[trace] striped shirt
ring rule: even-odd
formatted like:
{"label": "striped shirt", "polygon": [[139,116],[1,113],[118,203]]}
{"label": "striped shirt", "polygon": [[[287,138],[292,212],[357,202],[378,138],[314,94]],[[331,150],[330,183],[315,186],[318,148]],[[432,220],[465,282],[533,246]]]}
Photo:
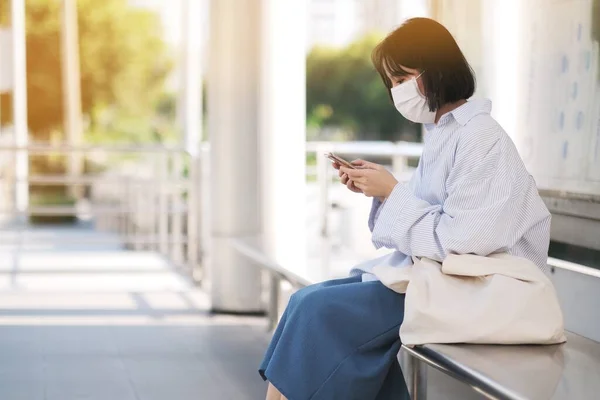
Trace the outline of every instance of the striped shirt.
{"label": "striped shirt", "polygon": [[485,256],[493,253],[504,252],[529,259],[546,272],[550,230],[550,214],[539,195],[534,179],[527,171],[512,141],[503,129],[491,116],[491,104],[489,100],[478,99],[470,101],[441,117],[438,124],[428,126],[424,141],[424,150],[417,169],[408,184],[398,184],[383,204],[374,198],[369,223],[372,234],[372,241],[376,248],[386,247],[395,250],[392,254],[359,265],[352,270],[352,274],[366,273],[362,280],[375,279],[368,271],[375,265],[403,266],[411,263],[411,256],[425,257],[442,262],[448,254],[475,254]]}

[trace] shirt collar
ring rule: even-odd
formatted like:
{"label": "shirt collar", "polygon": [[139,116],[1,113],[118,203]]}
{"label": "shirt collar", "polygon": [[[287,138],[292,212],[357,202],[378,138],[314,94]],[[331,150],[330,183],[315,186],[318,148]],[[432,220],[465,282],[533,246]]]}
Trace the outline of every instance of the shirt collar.
{"label": "shirt collar", "polygon": [[467,124],[473,118],[478,115],[485,114],[490,114],[492,107],[492,102],[488,99],[471,99],[464,104],[451,111],[451,112],[442,117],[439,122],[441,122],[444,117],[449,114],[453,116],[458,123],[463,126]]}
{"label": "shirt collar", "polygon": [[448,119],[452,118],[462,126],[466,125],[471,119],[480,114],[490,114],[492,107],[492,102],[488,99],[470,99],[464,104],[452,111],[443,115],[438,122],[438,124],[432,123],[428,123],[424,124],[425,130],[429,133],[441,126],[446,124]]}
{"label": "shirt collar", "polygon": [[428,123],[424,124],[425,129],[429,132],[435,129],[436,128],[436,124],[434,123]]}

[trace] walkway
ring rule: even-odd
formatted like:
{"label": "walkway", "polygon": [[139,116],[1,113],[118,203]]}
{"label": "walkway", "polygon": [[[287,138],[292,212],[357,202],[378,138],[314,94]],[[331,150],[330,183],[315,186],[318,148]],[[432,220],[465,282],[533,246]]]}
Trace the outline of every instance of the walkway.
{"label": "walkway", "polygon": [[[213,316],[208,313],[208,299],[203,292],[195,288],[187,278],[172,270],[165,260],[150,252],[130,252],[121,248],[116,237],[93,231],[90,227],[81,226],[74,228],[53,229],[25,228],[25,243],[15,244],[16,235],[14,229],[0,231],[0,398],[7,400],[69,400],[73,399],[124,400],[259,399],[264,396],[265,387],[255,371],[270,337],[265,331],[265,319]],[[73,245],[73,238],[103,239],[107,242],[91,251],[79,251]]]}

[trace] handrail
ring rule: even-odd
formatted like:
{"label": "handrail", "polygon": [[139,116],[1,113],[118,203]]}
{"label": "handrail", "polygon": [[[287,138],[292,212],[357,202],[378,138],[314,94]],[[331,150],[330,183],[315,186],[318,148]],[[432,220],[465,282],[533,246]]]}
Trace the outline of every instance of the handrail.
{"label": "handrail", "polygon": [[24,146],[12,145],[0,145],[0,152],[7,151],[11,152],[24,151],[31,153],[45,153],[62,152],[67,153],[78,152],[131,153],[169,153],[167,154],[178,153],[189,154],[188,150],[179,146],[168,146],[160,145],[156,146],[152,145],[150,146],[146,145],[142,146],[136,145],[115,145],[111,146],[99,145],[79,145],[57,144],[34,143]]}
{"label": "handrail", "polygon": [[300,288],[313,284],[310,280],[302,277],[286,269],[270,259],[263,253],[257,249],[249,245],[240,239],[232,239],[232,243],[234,247],[239,253],[244,255],[256,263],[260,265],[261,268],[266,269],[278,275],[285,280],[289,282],[294,286]]}
{"label": "handrail", "polygon": [[[392,156],[419,157],[422,153],[423,147],[423,143],[401,141],[397,142],[383,141],[359,141],[345,142],[323,141],[307,141],[305,147],[307,153],[314,153],[324,148],[330,151],[336,151],[341,153],[370,155],[381,156]],[[210,143],[204,141],[200,146],[202,152],[210,151]]]}
{"label": "handrail", "polygon": [[[129,245],[135,244],[148,246],[149,245],[157,245],[164,243],[171,245],[186,245],[189,241],[189,236],[183,235],[179,238],[168,237],[167,239],[163,239],[158,235],[137,235],[131,237],[127,236],[122,238],[112,236],[102,237],[92,237],[90,238],[80,235],[61,236],[61,240],[75,242],[79,245],[85,244],[86,246],[111,244],[116,243],[122,243],[122,239],[125,239]],[[34,247],[38,246],[35,241],[39,236],[22,234],[17,237],[13,236],[14,237],[4,237],[7,235],[0,235],[0,239],[3,246],[19,245],[21,248]],[[32,240],[33,242],[23,243],[27,240]]]}
{"label": "handrail", "polygon": [[[25,182],[31,184],[91,184],[99,182],[104,184],[111,183],[118,183],[122,184],[131,182],[131,178],[129,177],[104,175],[85,174],[75,176],[63,175],[30,175],[29,177],[20,179],[14,178],[13,182]],[[159,184],[168,184],[171,186],[181,185],[179,186],[186,186],[190,185],[189,179],[178,178],[168,179],[159,179],[155,177],[135,177],[135,185],[150,184],[154,185]]]}
{"label": "handrail", "polygon": [[[13,210],[0,209],[0,215],[28,215],[32,214],[42,216],[70,216],[76,214],[96,215],[105,214],[117,214],[138,212],[140,210],[134,207],[104,206],[95,206],[83,209],[76,206],[60,205],[50,205],[46,206],[30,206],[21,211]],[[176,205],[168,207],[164,210],[168,215],[177,214],[184,214],[189,211],[189,207],[185,205]]]}
{"label": "handrail", "polygon": [[600,279],[600,270],[571,262],[550,257],[549,256],[547,263],[550,267],[563,269],[582,274],[595,277]]}
{"label": "handrail", "polygon": [[306,142],[306,152],[317,152],[323,150],[336,152],[344,154],[358,154],[378,156],[400,156],[416,158],[421,156],[423,149],[423,143],[407,142],[391,142],[369,141],[356,141],[352,142]]}

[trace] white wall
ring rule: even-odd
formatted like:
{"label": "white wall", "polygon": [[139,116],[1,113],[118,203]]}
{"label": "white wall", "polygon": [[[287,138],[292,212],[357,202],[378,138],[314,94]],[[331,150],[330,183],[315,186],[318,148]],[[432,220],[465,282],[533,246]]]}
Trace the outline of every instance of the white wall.
{"label": "white wall", "polygon": [[600,83],[598,79],[598,55],[599,43],[591,39],[592,17],[592,0],[573,0],[559,2],[550,2],[542,7],[528,7],[524,13],[527,23],[523,26],[523,37],[522,63],[523,76],[520,91],[523,102],[519,119],[519,135],[517,143],[529,168],[536,178],[541,188],[600,194],[600,145],[599,141],[600,99]]}
{"label": "white wall", "polygon": [[600,120],[599,43],[591,37],[592,27],[592,0],[537,1],[503,0],[466,0],[459,5],[451,0],[441,0],[440,20],[455,36],[478,75],[479,94],[491,98],[494,103],[492,113],[515,142],[529,170],[535,176],[539,188],[600,195]]}

